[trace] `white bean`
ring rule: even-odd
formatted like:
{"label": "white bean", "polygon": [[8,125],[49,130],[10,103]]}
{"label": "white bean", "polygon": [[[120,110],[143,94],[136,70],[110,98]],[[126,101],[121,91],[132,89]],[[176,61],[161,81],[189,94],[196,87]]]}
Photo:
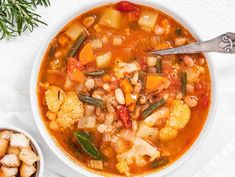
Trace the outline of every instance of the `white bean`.
{"label": "white bean", "polygon": [[106,83],[103,85],[103,89],[106,91],[110,91],[111,89],[110,90],[110,85]]}
{"label": "white bean", "polygon": [[194,62],[192,58],[193,57],[191,57],[187,55],[185,55],[183,59],[184,62],[186,66],[191,67],[195,66],[194,65]]}
{"label": "white bean", "polygon": [[93,89],[95,86],[95,84],[94,79],[88,79],[85,84],[85,87],[89,90]]}
{"label": "white bean", "polygon": [[205,58],[202,57],[197,60],[199,65],[204,65],[205,61]]}
{"label": "white bean", "polygon": [[156,25],[154,31],[155,34],[158,35],[163,35],[165,31],[163,27]]}
{"label": "white bean", "polygon": [[177,46],[181,46],[186,44],[187,40],[186,38],[182,37],[177,37],[179,38],[175,38],[175,45]]}
{"label": "white bean", "polygon": [[197,98],[193,96],[186,96],[184,100],[186,104],[190,107],[196,107],[198,103]]}
{"label": "white bean", "polygon": [[83,21],[83,25],[87,28],[91,27],[94,23],[95,21],[95,17],[93,16],[88,16],[90,17],[86,17]]}
{"label": "white bean", "polygon": [[125,103],[125,98],[123,92],[120,88],[119,88],[115,90],[115,96],[118,103],[124,105]]}

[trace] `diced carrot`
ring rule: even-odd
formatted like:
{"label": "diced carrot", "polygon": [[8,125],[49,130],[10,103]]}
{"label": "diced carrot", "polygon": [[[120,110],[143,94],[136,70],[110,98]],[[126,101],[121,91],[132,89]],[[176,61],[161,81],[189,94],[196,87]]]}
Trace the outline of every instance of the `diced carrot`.
{"label": "diced carrot", "polygon": [[132,105],[132,104],[137,102],[139,94],[138,96],[138,94],[126,93],[125,96],[125,102],[126,106],[128,106]]}
{"label": "diced carrot", "polygon": [[129,106],[128,107],[129,111],[133,112],[135,110],[136,106],[136,102],[133,103]]}
{"label": "diced carrot", "polygon": [[169,80],[165,77],[157,75],[152,74],[148,74],[150,75],[147,75],[146,84],[146,92],[149,93],[156,91],[161,89],[161,87],[165,87],[166,84],[169,83]]}
{"label": "diced carrot", "polygon": [[108,74],[106,74],[102,76],[102,80],[105,82],[110,82],[111,80],[111,76]]}
{"label": "diced carrot", "polygon": [[90,43],[87,43],[82,49],[80,52],[79,56],[79,60],[82,65],[85,65],[93,61],[95,61],[95,58],[94,53],[92,47]]}
{"label": "diced carrot", "polygon": [[132,94],[128,92],[128,93],[125,94],[125,100],[126,106],[128,106],[132,104],[135,100],[133,100],[132,95]]}
{"label": "diced carrot", "polygon": [[127,93],[133,92],[133,88],[130,82],[126,77],[125,79],[121,81],[120,86],[126,94]]}

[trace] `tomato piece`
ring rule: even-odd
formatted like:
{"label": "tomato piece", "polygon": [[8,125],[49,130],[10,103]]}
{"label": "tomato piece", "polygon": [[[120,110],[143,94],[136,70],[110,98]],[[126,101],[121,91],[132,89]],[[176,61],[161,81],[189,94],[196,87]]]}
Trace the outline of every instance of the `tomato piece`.
{"label": "tomato piece", "polygon": [[128,12],[135,11],[137,8],[135,5],[127,1],[120,1],[120,2],[116,4],[117,11],[118,10],[121,12]]}
{"label": "tomato piece", "polygon": [[69,57],[67,61],[67,72],[69,79],[75,82],[81,83],[84,82],[85,78],[85,76],[83,72],[84,68],[84,66],[79,63],[79,61],[72,57]]}
{"label": "tomato piece", "polygon": [[170,86],[168,88],[169,91],[175,93],[179,91],[181,87],[181,84],[179,76],[174,73],[170,73],[168,74],[167,75],[167,76],[170,81]]}
{"label": "tomato piece", "polygon": [[130,114],[127,107],[122,105],[123,106],[120,106],[116,108],[116,112],[118,116],[118,117],[122,122],[123,126],[126,128],[130,128],[132,127],[132,123],[131,119]]}
{"label": "tomato piece", "polygon": [[142,58],[141,57],[138,61],[139,64],[142,70],[145,71],[147,70],[147,63],[146,59]]}
{"label": "tomato piece", "polygon": [[204,81],[200,81],[195,84],[195,89],[197,93],[203,95],[201,94],[206,94],[207,92],[207,83]]}
{"label": "tomato piece", "polygon": [[200,102],[200,106],[203,108],[207,108],[208,107],[210,102],[210,98],[208,94],[204,94],[206,95],[203,95]]}

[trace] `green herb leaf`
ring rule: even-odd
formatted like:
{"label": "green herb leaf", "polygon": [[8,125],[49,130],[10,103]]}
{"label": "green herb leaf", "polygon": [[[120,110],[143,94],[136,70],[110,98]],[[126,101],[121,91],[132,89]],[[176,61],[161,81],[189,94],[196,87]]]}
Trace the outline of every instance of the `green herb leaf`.
{"label": "green herb leaf", "polygon": [[86,132],[83,131],[79,132],[75,132],[74,134],[78,142],[82,147],[85,152],[97,160],[102,160],[103,158],[102,154],[99,152],[91,140],[91,136]]}
{"label": "green herb leaf", "polygon": [[36,13],[35,13],[37,6],[41,5],[46,7],[50,5],[50,1],[48,0],[0,0],[0,39],[10,39],[13,37],[20,36],[23,32],[27,30],[31,32],[32,32],[34,28],[39,26],[41,24],[45,25],[47,24],[40,20],[41,16]]}
{"label": "green herb leaf", "polygon": [[141,115],[142,115],[143,118],[145,118],[153,112],[153,111],[166,103],[166,100],[162,98],[162,99],[158,101],[151,105],[143,111]]}
{"label": "green herb leaf", "polygon": [[168,157],[164,156],[160,157],[160,158],[155,160],[151,163],[151,167],[154,168],[158,168],[163,166],[169,163],[169,161]]}

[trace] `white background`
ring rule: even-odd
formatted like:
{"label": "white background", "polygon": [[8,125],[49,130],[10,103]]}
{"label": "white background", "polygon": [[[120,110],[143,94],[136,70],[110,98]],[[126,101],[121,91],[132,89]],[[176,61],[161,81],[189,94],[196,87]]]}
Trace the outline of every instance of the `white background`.
{"label": "white background", "polygon": [[[45,36],[59,20],[63,19],[65,15],[77,6],[81,5],[82,0],[51,0],[51,7],[46,9],[42,8],[38,9],[43,19],[47,22],[48,26],[42,26],[38,28],[32,33],[25,33],[19,38],[8,41],[0,41],[0,124],[9,124],[17,126],[24,129],[33,135],[40,144],[45,156],[46,169],[45,177],[55,177],[55,173],[61,176],[72,177],[82,176],[75,173],[49,151],[38,131],[34,122],[30,108],[29,95],[29,84],[31,69],[41,42]],[[212,63],[215,68],[217,81],[219,90],[218,95],[218,104],[214,124],[206,140],[192,158],[170,175],[172,177],[192,177],[219,177],[223,176],[230,177],[235,177],[235,55],[231,55],[213,54]],[[226,32],[231,31],[235,32],[235,0],[156,0],[164,7],[173,11],[186,21],[188,21],[190,26],[201,36],[201,40],[209,39]]]}

